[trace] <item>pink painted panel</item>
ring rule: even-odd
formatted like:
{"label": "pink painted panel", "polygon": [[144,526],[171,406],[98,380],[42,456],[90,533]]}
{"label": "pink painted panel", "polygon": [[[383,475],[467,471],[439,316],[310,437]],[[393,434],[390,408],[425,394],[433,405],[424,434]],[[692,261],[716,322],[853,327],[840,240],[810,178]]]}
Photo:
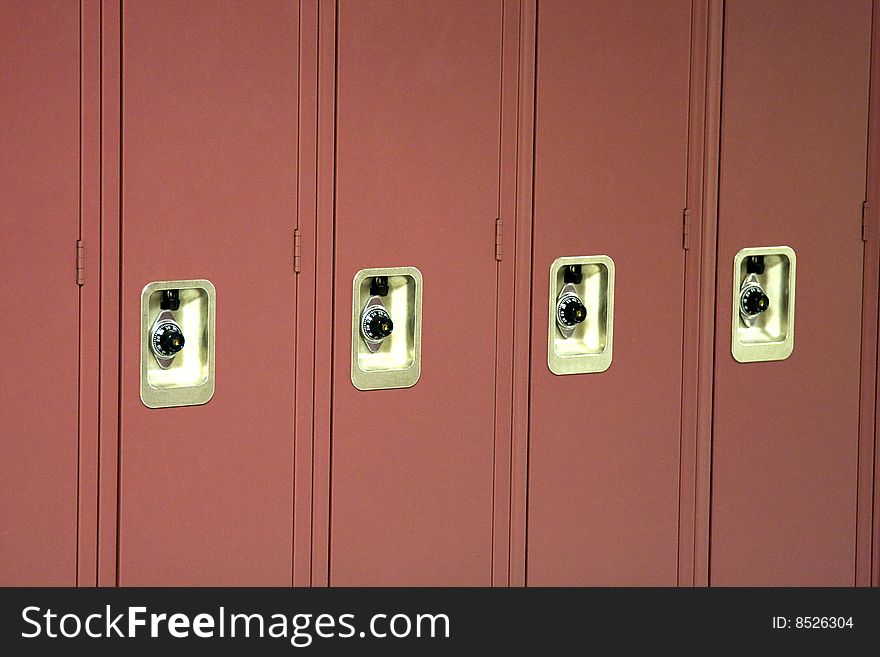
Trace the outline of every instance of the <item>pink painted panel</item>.
{"label": "pink painted panel", "polygon": [[[319,21],[317,0],[301,2],[299,18],[300,37],[298,54],[299,76],[297,85],[298,111],[297,219],[305,254],[296,280],[297,318],[295,357],[296,375],[294,503],[294,527],[292,565],[294,587],[311,585],[313,493],[313,459],[315,356],[315,291],[316,268],[315,247],[316,243],[317,136],[317,77],[318,65],[317,46]],[[321,373],[321,380],[329,383],[329,371]],[[335,73],[331,68],[330,75],[335,78]]]}
{"label": "pink painted panel", "polygon": [[693,4],[688,160],[689,247],[686,258],[683,379],[682,396],[682,437],[680,467],[679,558],[678,583],[682,586],[708,586],[712,419],[714,372],[714,336],[718,166],[723,22],[723,0],[695,0]]}
{"label": "pink painted panel", "polygon": [[101,32],[101,0],[85,0],[81,5],[81,81],[80,104],[81,110],[80,199],[81,234],[84,245],[84,284],[81,288],[80,305],[87,311],[80,314],[79,446],[78,545],[78,586],[93,586],[97,584],[99,478],[100,352],[103,347],[100,317],[106,317],[108,309],[101,306]]}
{"label": "pink painted panel", "polygon": [[872,564],[880,550],[880,545],[873,537],[874,528],[880,524],[874,497],[880,498],[880,491],[875,484],[880,473],[880,467],[875,466],[875,458],[880,462],[880,454],[875,449],[878,425],[877,409],[878,345],[878,310],[880,290],[880,232],[877,227],[880,214],[880,1],[874,0],[873,5],[870,80],[869,118],[867,155],[865,226],[866,237],[864,267],[861,355],[859,466],[856,554],[856,586],[870,586],[872,582],[872,568],[880,568],[880,563]]}
{"label": "pink painted panel", "polygon": [[[880,215],[880,2],[874,0],[873,8],[871,85],[867,196],[869,205],[866,219],[869,225],[871,257],[866,258],[866,274],[871,271],[876,277],[873,281],[873,285],[866,279],[866,289],[874,288],[875,293],[880,285]],[[870,479],[873,484],[873,512],[871,516],[872,532],[871,539],[864,542],[871,543],[870,554],[871,569],[869,582],[873,586],[880,586],[880,487],[876,483],[880,475],[880,451],[877,446],[880,435],[880,394],[880,364],[875,359],[875,382],[873,386],[873,411],[874,422],[872,440],[869,444],[873,447],[874,462]],[[875,330],[880,322],[880,318],[875,315],[873,319]],[[880,341],[875,346],[874,356],[880,351]],[[874,298],[874,304],[880,305],[880,299]],[[872,307],[871,303],[866,303],[866,310]]]}
{"label": "pink painted panel", "polygon": [[[513,240],[509,228],[505,232],[506,253],[512,255],[515,262],[513,278],[514,298],[512,306],[515,318],[531,311],[531,276],[533,197],[535,76],[537,0],[522,1],[519,28],[519,65],[517,123],[517,159]],[[521,587],[525,585],[526,575],[529,409],[531,331],[517,327],[511,331],[512,341],[511,459],[509,566],[509,585]],[[509,226],[509,214],[504,214],[506,207],[502,194],[502,215]],[[499,302],[503,303],[504,282],[502,277]],[[499,332],[499,352],[504,348]],[[505,188],[506,180],[502,180],[502,193]],[[510,25],[505,20],[505,30]]]}
{"label": "pink painted panel", "polygon": [[[313,327],[305,333],[313,333],[314,360],[312,373],[314,384],[312,427],[313,439],[311,490],[311,582],[313,586],[327,586],[329,582],[329,549],[330,485],[333,337],[333,304],[327,302],[327,287],[321,282],[333,280],[334,272],[334,214],[335,150],[336,49],[336,3],[312,0],[302,3],[303,42],[308,43],[310,31],[317,39],[317,69],[313,79],[303,60],[301,80],[314,80],[316,122],[303,131],[305,135],[314,129],[316,156],[314,163],[304,163],[310,152],[304,138],[300,141],[303,169],[314,167],[315,190],[303,188],[299,194],[312,196],[315,208],[313,240],[314,248],[314,280],[319,283],[310,290],[313,302]],[[306,22],[315,10],[317,14],[317,35],[309,29]],[[304,111],[303,126],[309,120],[308,111]],[[309,231],[304,231],[302,239],[308,239]],[[300,98],[308,98],[309,91]],[[300,215],[301,227],[304,216]]]}
{"label": "pink painted panel", "polygon": [[9,356],[0,371],[2,444],[0,466],[0,585],[72,585],[76,583],[79,315],[79,288],[76,283],[76,242],[79,237],[79,122],[80,50],[79,3],[71,0],[47,5],[19,0],[0,3],[0,153],[0,194],[2,198],[3,244],[2,293],[5,309],[0,329],[6,338]]}
{"label": "pink painted panel", "polygon": [[[852,585],[854,581],[862,270],[861,209],[864,198],[871,1],[830,2],[797,0],[757,1],[728,3],[724,39],[717,290],[715,415],[710,576],[713,585]],[[732,261],[741,247],[787,244],[797,253],[797,287],[794,352],[786,361],[745,364],[735,362],[730,351]]]}
{"label": "pink painted panel", "polygon": [[[341,1],[338,16],[338,76],[335,316],[333,386],[330,581],[333,585],[489,584],[491,580],[496,267],[494,241],[498,193],[502,2],[463,0],[448,2],[390,0],[363,2]],[[364,392],[354,389],[350,379],[351,317],[351,282],[358,269],[385,266],[416,266],[424,276],[423,329],[421,379],[413,388]]]}
{"label": "pink painted panel", "polygon": [[117,547],[119,439],[119,387],[120,361],[119,357],[120,323],[120,213],[121,189],[120,152],[121,16],[121,1],[101,2],[100,50],[100,110],[101,132],[100,161],[100,288],[99,456],[98,535],[97,582],[99,586],[113,586],[117,581]]}
{"label": "pink painted panel", "polygon": [[[686,200],[690,2],[550,1],[539,3],[538,28],[534,234],[532,293],[532,375],[530,417],[527,582],[531,585],[675,585],[677,573],[683,275],[682,215]],[[550,264],[559,256],[606,254],[616,263],[613,363],[605,373],[554,376],[547,367],[547,315]]]}
{"label": "pink painted panel", "polygon": [[[122,14],[122,346],[119,580],[122,585],[195,584],[290,585],[292,556],[294,297],[292,248],[296,206],[296,138],[297,2],[181,2],[126,2]],[[139,399],[139,309],[141,290],[151,280],[207,278],[217,287],[216,393],[208,405],[148,410]]]}
{"label": "pink painted panel", "polygon": [[[524,307],[528,308],[528,272],[524,287],[517,289],[516,251],[523,233],[530,233],[531,203],[524,204],[518,217],[518,175],[528,176],[527,189],[531,190],[530,177],[531,150],[520,143],[520,134],[532,132],[528,117],[521,107],[532,108],[534,96],[527,84],[519,89],[520,79],[534,81],[534,68],[521,61],[521,54],[534,53],[534,33],[527,21],[533,26],[534,3],[503,2],[503,23],[499,192],[499,215],[502,220],[501,259],[498,266],[497,307],[507,308],[508,312],[496,313],[495,362],[496,372],[495,399],[495,437],[492,586],[508,586],[512,567],[521,578],[522,569],[516,558],[524,551],[524,540],[513,535],[524,529],[524,523],[510,521],[522,508],[513,498],[520,496],[518,488],[523,482],[526,469],[520,468],[514,475],[514,467],[518,465],[514,444],[518,438],[527,437],[527,426],[514,416],[513,401],[523,384],[528,385],[528,331],[510,321],[511,314],[516,317],[516,306],[525,296]],[[521,547],[515,553],[511,550],[515,540]],[[529,267],[521,262],[520,275]],[[526,347],[521,351],[516,348],[521,345]],[[526,44],[521,53],[520,44]]]}

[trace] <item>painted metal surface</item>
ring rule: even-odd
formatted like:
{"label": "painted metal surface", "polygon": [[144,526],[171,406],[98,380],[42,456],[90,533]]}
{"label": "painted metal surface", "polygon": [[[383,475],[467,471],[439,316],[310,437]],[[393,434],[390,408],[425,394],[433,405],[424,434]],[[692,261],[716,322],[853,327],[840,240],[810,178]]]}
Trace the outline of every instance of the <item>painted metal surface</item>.
{"label": "painted metal surface", "polygon": [[79,469],[77,583],[81,586],[91,586],[97,584],[97,558],[99,479],[99,430],[100,354],[103,347],[100,309],[101,277],[101,34],[101,0],[83,0],[80,4],[81,75],[80,100],[80,227],[84,258],[83,283],[80,294],[80,308],[93,310],[80,313],[79,443]]}
{"label": "painted metal surface", "polygon": [[857,565],[856,584],[860,586],[880,586],[880,487],[875,483],[880,472],[880,451],[876,448],[880,430],[880,417],[877,392],[880,388],[880,368],[878,364],[878,314],[880,279],[880,0],[873,1],[871,82],[870,87],[869,132],[866,196],[868,205],[865,209],[866,245],[863,325],[862,414],[860,424],[860,498],[858,518]]}
{"label": "painted metal surface", "polygon": [[[52,303],[27,304],[27,327],[47,329],[18,350],[28,369],[2,369],[4,450],[0,463],[0,584],[640,584],[878,584],[880,534],[874,483],[877,373],[877,176],[868,174],[865,241],[861,242],[861,203],[865,196],[865,127],[878,132],[876,86],[871,118],[867,114],[871,2],[727,2],[703,0],[665,4],[541,1],[539,25],[533,0],[339,2],[324,2],[84,2],[3,3],[3,170],[6,228],[3,298],[51,296]],[[204,276],[218,282],[217,395],[204,407],[148,410],[138,397],[139,291],[149,280]],[[403,263],[425,271],[423,373],[412,389],[360,392],[350,383],[351,278],[358,269]],[[605,373],[553,378],[546,363],[548,265],[560,255],[607,252],[618,264],[614,362]],[[745,246],[790,243],[798,252],[797,344],[789,361],[736,364],[730,353],[732,256]],[[84,240],[84,285],[76,286],[76,239]],[[723,125],[720,120],[721,23],[725,16]],[[293,227],[301,238],[300,276],[293,276]],[[689,209],[688,251],[681,250],[681,211]],[[722,159],[716,274],[718,143]],[[532,208],[533,137],[537,145],[534,226]],[[874,1],[874,83],[876,79],[878,3]],[[710,569],[710,457],[714,469]],[[4,319],[3,333],[14,334],[18,311]],[[867,165],[877,169],[876,138]],[[17,412],[38,403],[43,414]]]}
{"label": "painted metal surface", "polygon": [[[298,99],[297,148],[297,199],[296,218],[301,247],[300,270],[295,282],[296,311],[294,453],[294,494],[293,585],[302,586],[312,583],[313,505],[319,500],[313,493],[314,438],[315,428],[315,332],[317,258],[315,253],[317,222],[317,197],[318,175],[317,139],[318,7],[317,0],[303,0],[300,4],[298,27],[298,49],[299,75],[293,88]],[[335,78],[335,71],[331,69],[331,78]]]}
{"label": "painted metal surface", "polygon": [[[535,73],[537,4],[535,0],[523,0],[517,25],[519,41],[517,82],[519,90],[516,105],[517,121],[513,140],[502,132],[502,145],[515,152],[515,176],[502,176],[502,216],[514,217],[514,229],[509,249],[512,257],[502,262],[499,304],[512,308],[515,318],[531,312],[531,282],[534,148]],[[531,325],[513,327],[507,322],[508,332],[499,332],[499,339],[506,335],[512,335],[510,398],[510,456],[509,533],[505,537],[509,559],[509,584],[515,586],[525,586],[526,574],[529,404],[523,401],[529,399],[531,342]],[[510,165],[506,150],[502,150],[502,165]],[[501,512],[505,511],[502,494],[495,497],[501,500]],[[509,297],[500,296],[506,289],[511,291]],[[497,387],[500,393],[505,391],[503,383]],[[502,460],[496,473],[507,464]],[[495,564],[504,564],[504,560],[496,558]],[[499,449],[497,454],[503,457],[504,451]]]}
{"label": "painted metal surface", "polygon": [[[311,583],[315,586],[327,586],[329,582],[331,440],[332,376],[335,303],[326,303],[330,287],[326,282],[334,280],[335,143],[336,129],[336,2],[317,0],[304,0],[302,6],[303,28],[301,33],[303,43],[316,39],[317,51],[308,50],[309,59],[314,54],[317,59],[301,66],[303,84],[314,81],[315,106],[309,92],[303,94],[316,115],[314,123],[309,123],[311,116],[303,117],[304,139],[314,134],[317,157],[312,164],[303,160],[311,151],[311,144],[301,152],[301,165],[314,176],[314,212],[311,217],[299,217],[313,221],[314,259],[314,274],[317,284],[313,294],[312,325],[305,333],[312,337],[314,346],[312,416],[312,451],[308,485],[311,489],[310,548],[309,558]],[[316,31],[304,22],[308,20],[317,19]],[[300,195],[312,194],[312,188],[302,189]],[[303,425],[297,417],[298,428]]]}
{"label": "painted metal surface", "polygon": [[[118,578],[120,584],[291,584],[293,433],[294,277],[292,251],[296,197],[296,98],[290,93],[297,76],[297,3],[280,1],[180,3],[170,2],[125,2],[122,12],[122,298]],[[142,287],[154,280],[210,278],[217,290],[214,397],[204,406],[148,410],[139,399],[140,301]]]}
{"label": "painted metal surface", "polygon": [[682,437],[680,466],[679,555],[678,584],[684,586],[704,586],[708,585],[713,373],[714,349],[715,274],[717,215],[718,155],[720,121],[721,53],[723,26],[723,0],[697,0],[693,3],[688,158],[688,191],[689,247],[686,251],[684,298],[685,305],[682,404]]}
{"label": "painted metal surface", "polygon": [[76,267],[76,243],[79,238],[80,186],[80,35],[78,2],[56,2],[51,13],[38,3],[15,1],[0,4],[0,115],[0,181],[3,201],[2,294],[5,304],[0,327],[9,352],[2,368],[0,418],[3,436],[0,463],[0,579],[2,585],[75,585],[77,572],[77,484],[79,349],[79,296]]}
{"label": "painted metal surface", "polygon": [[[691,3],[686,1],[665,3],[548,1],[539,3],[538,26],[532,343],[529,463],[527,583],[531,585],[676,584],[677,567],[683,276],[682,219],[686,198]],[[607,372],[560,377],[552,375],[546,364],[548,271],[555,258],[574,253],[606,253],[616,264],[614,360]]]}
{"label": "painted metal surface", "polygon": [[[338,88],[335,252],[336,256],[330,557],[330,584],[458,584],[489,585],[491,575],[496,267],[494,241],[498,194],[502,3],[496,1],[422,2],[392,1],[368,2],[340,2],[338,18]],[[359,269],[401,264],[416,266],[424,275],[421,378],[413,388],[363,392],[351,383],[351,280]]]}
{"label": "painted metal surface", "polygon": [[711,538],[711,583],[715,585],[853,585],[854,577],[862,274],[861,208],[864,196],[871,1],[811,2],[729,2],[725,13],[718,246],[718,295],[732,289],[730,264],[738,249],[757,244],[789,244],[798,254],[797,338],[794,351],[786,361],[741,364],[734,361],[728,349],[732,305],[720,296],[716,306],[715,413]]}
{"label": "painted metal surface", "polygon": [[121,3],[117,0],[101,2],[100,11],[100,164],[101,170],[100,193],[100,325],[101,329],[99,387],[99,460],[97,581],[99,586],[113,586],[117,581],[118,480],[119,466],[120,282],[121,131],[121,116]]}

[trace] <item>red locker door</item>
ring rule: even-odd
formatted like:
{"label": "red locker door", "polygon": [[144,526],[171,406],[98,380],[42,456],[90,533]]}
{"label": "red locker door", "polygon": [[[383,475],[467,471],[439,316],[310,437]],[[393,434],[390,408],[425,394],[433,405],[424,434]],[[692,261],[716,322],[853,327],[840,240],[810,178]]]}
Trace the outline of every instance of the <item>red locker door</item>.
{"label": "red locker door", "polygon": [[[501,3],[496,0],[442,2],[399,0],[368,2],[349,0],[339,4],[335,305],[330,576],[332,585],[490,584],[493,468],[495,260],[494,229],[498,200]],[[424,282],[421,378],[413,388],[359,392],[350,381],[352,278],[361,268],[411,266],[420,269]]]}
{"label": "red locker door", "polygon": [[[684,270],[681,218],[685,206],[690,22],[689,1],[657,3],[607,1],[589,2],[550,0],[539,3],[538,27],[531,401],[529,465],[527,584],[536,585],[676,584],[682,328],[682,293]],[[607,254],[615,263],[613,362],[606,372],[556,376],[547,367],[549,268],[556,257]]]}
{"label": "red locker door", "polygon": [[[125,2],[122,14],[122,350],[119,578],[121,585],[196,584],[289,585],[291,581],[294,287],[291,254],[295,213],[297,29],[297,2],[280,0],[255,2],[167,2]],[[150,281],[205,278],[216,286],[216,389],[212,401],[202,406],[149,409],[139,399],[140,292]]]}
{"label": "red locker door", "polygon": [[[866,139],[871,1],[834,2],[796,0],[767,2],[757,0],[728,3],[725,21],[718,247],[715,415],[711,532],[711,583],[718,585],[853,585],[854,576],[862,268],[861,209],[865,191]],[[733,257],[742,247],[789,245],[797,255],[794,351],[787,361],[738,364],[731,355],[731,301]]]}
{"label": "red locker door", "polygon": [[7,357],[2,369],[0,419],[3,441],[0,475],[0,585],[75,585],[76,575],[79,325],[79,293],[74,262],[79,231],[80,80],[79,3],[74,1],[54,3],[50,11],[44,4],[19,0],[0,3],[0,178],[3,222],[2,327]]}

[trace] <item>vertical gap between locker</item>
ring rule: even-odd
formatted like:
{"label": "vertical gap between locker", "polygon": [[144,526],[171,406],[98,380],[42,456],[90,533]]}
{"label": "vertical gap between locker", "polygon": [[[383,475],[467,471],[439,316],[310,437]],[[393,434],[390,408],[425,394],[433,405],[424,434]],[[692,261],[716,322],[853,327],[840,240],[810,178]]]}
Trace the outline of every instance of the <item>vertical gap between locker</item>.
{"label": "vertical gap between locker", "polygon": [[714,250],[715,256],[715,284],[713,292],[713,322],[711,396],[711,421],[708,439],[709,457],[708,503],[707,542],[707,586],[711,587],[711,572],[712,552],[711,547],[712,525],[712,502],[714,486],[714,472],[713,463],[714,441],[715,391],[714,369],[718,353],[717,328],[718,294],[718,272],[721,216],[720,207],[722,164],[722,141],[723,119],[724,37],[727,15],[726,1],[721,0],[721,23],[717,27],[720,31],[718,38],[719,42],[718,55],[720,61],[716,63],[719,73],[719,78],[717,83],[718,123],[717,167],[715,173],[716,192],[714,201],[715,239]]}
{"label": "vertical gap between locker", "polygon": [[[681,346],[680,388],[679,437],[678,488],[677,510],[678,526],[676,537],[676,585],[680,585],[681,569],[682,489],[683,478],[682,471],[684,440],[684,406],[686,401],[684,391],[686,376],[685,368],[687,345],[687,329],[690,320],[688,310],[690,306],[688,302],[688,250],[683,250],[684,265],[683,269],[682,304],[684,311],[682,318]],[[693,73],[694,58],[698,55],[695,28],[695,15],[698,0],[692,0],[689,27],[688,97],[687,106],[687,136],[686,140],[684,208],[689,209],[689,193],[693,171],[690,154],[692,141],[695,137],[692,127],[692,109],[695,79]]]}
{"label": "vertical gap between locker", "polygon": [[337,200],[336,186],[337,188],[338,123],[339,74],[338,70],[339,54],[339,0],[334,2],[334,28],[333,37],[334,41],[333,60],[333,114],[331,118],[333,127],[332,160],[331,205],[332,239],[330,270],[331,300],[330,323],[330,362],[328,435],[327,474],[327,516],[326,539],[327,551],[326,574],[327,588],[331,585],[330,573],[331,569],[331,550],[332,546],[331,535],[332,520],[333,442],[334,398],[335,386],[334,365],[335,353],[336,287],[336,258],[337,224],[336,220]]}
{"label": "vertical gap between locker", "polygon": [[103,292],[103,194],[104,190],[103,171],[103,154],[104,132],[103,112],[104,74],[103,49],[104,42],[103,3],[98,5],[98,26],[99,32],[98,55],[99,66],[98,83],[98,189],[98,243],[95,247],[99,249],[98,265],[96,269],[98,292],[98,321],[97,382],[97,458],[96,481],[97,489],[96,500],[96,521],[95,525],[96,537],[95,563],[96,585],[100,584],[101,518],[102,472],[101,431],[101,422],[103,413],[102,394],[103,372],[103,327],[104,315]]}
{"label": "vertical gap between locker", "polygon": [[[490,536],[490,561],[489,576],[490,586],[494,586],[495,548],[495,530],[496,514],[495,505],[498,494],[497,481],[498,424],[497,420],[498,408],[498,359],[499,343],[498,323],[501,288],[501,263],[496,257],[495,278],[496,276],[495,295],[494,320],[493,397],[493,433],[492,482]],[[499,100],[498,113],[498,151],[496,217],[493,227],[493,251],[497,253],[498,246],[497,225],[498,220],[502,220],[502,176],[504,97],[504,41],[505,27],[504,23],[505,1],[500,1],[501,27],[498,96]]]}
{"label": "vertical gap between locker", "polygon": [[116,585],[120,586],[121,505],[122,477],[121,461],[122,455],[122,356],[124,346],[122,340],[123,306],[123,250],[124,246],[123,235],[124,230],[123,213],[123,147],[124,117],[123,113],[124,99],[123,74],[124,68],[123,54],[124,26],[123,14],[124,10],[123,1],[119,0],[119,24],[118,28],[119,40],[119,81],[119,115],[118,172],[118,259],[118,299],[117,346],[117,436],[116,465],[117,469],[116,508]]}
{"label": "vertical gap between locker", "polygon": [[[535,0],[533,76],[532,103],[531,150],[531,172],[530,180],[531,188],[529,213],[530,223],[529,268],[529,292],[528,305],[530,312],[530,318],[534,316],[534,266],[535,244],[536,176],[537,129],[538,121],[538,96],[539,78],[538,74],[539,60],[540,0]],[[530,325],[530,338],[528,342],[528,385],[526,423],[526,445],[524,518],[525,522],[523,560],[523,578],[524,586],[528,587],[528,556],[530,469],[531,408],[532,398],[531,368],[533,342],[531,338],[531,323]]]}
{"label": "vertical gap between locker", "polygon": [[[75,536],[74,565],[74,578],[75,586],[80,586],[80,570],[79,566],[80,550],[80,525],[81,521],[80,506],[82,466],[81,452],[82,446],[82,400],[83,336],[82,331],[83,309],[83,295],[82,286],[77,283],[78,310],[77,333],[77,426],[76,457]],[[84,55],[82,21],[83,23],[83,11],[82,0],[80,0],[78,25],[79,31],[79,94],[78,98],[79,120],[79,166],[78,223],[78,239],[83,241],[83,125],[84,115],[83,111]]]}
{"label": "vertical gap between locker", "polygon": [[293,349],[293,402],[291,445],[291,507],[290,564],[291,568],[290,587],[294,587],[296,567],[295,553],[296,533],[296,500],[297,450],[296,446],[299,391],[297,384],[299,365],[298,353],[300,298],[300,287],[299,272],[295,271],[296,243],[296,234],[300,227],[299,214],[299,200],[301,191],[299,183],[301,162],[300,157],[301,138],[300,121],[301,91],[301,50],[302,28],[302,3],[298,2],[296,6],[295,45],[296,64],[294,101],[296,138],[294,149],[295,170],[293,183],[294,187],[294,254],[293,258],[294,269],[293,273],[294,315],[292,343]]}
{"label": "vertical gap between locker", "polygon": [[314,70],[315,74],[314,84],[315,96],[314,138],[315,150],[313,163],[314,167],[315,187],[310,191],[313,196],[313,214],[311,218],[314,227],[313,238],[315,242],[313,255],[315,260],[314,269],[314,283],[311,290],[312,322],[311,404],[312,408],[310,434],[311,448],[310,452],[309,485],[309,536],[308,559],[308,574],[309,586],[313,586],[314,534],[315,457],[316,405],[316,390],[317,386],[316,369],[317,335],[317,253],[318,249],[317,230],[317,184],[318,158],[318,77],[318,73],[320,50],[320,45],[318,40],[320,36],[320,11],[315,0],[315,14],[314,18],[315,38]]}

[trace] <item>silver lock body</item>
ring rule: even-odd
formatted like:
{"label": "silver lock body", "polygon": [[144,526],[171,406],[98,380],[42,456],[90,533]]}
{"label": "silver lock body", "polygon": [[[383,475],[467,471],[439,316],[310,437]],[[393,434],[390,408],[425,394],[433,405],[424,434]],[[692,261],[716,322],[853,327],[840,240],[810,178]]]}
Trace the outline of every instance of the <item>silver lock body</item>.
{"label": "silver lock body", "polygon": [[745,301],[748,295],[755,292],[766,294],[756,274],[748,274],[743,281],[741,286],[739,300],[739,308],[741,319],[747,327],[753,327],[764,311],[753,313],[749,313],[745,306]]}
{"label": "silver lock body", "polygon": [[[555,314],[557,327],[564,338],[567,339],[573,335],[580,322],[569,324],[564,316],[564,310],[569,303],[575,302],[583,304],[583,301],[578,294],[576,287],[571,283],[566,283],[561,290],[557,297]],[[584,318],[586,320],[586,313]]]}
{"label": "silver lock body", "polygon": [[149,336],[149,341],[151,350],[156,359],[158,364],[161,369],[166,369],[170,368],[176,355],[164,353],[160,347],[162,334],[170,330],[175,330],[182,334],[183,333],[173,314],[170,310],[163,310],[159,314],[150,331]]}
{"label": "silver lock body", "polygon": [[372,295],[365,306],[360,319],[360,329],[361,335],[367,347],[370,352],[377,352],[381,347],[386,337],[376,337],[371,335],[369,324],[376,316],[388,318],[390,321],[390,316],[382,301],[381,297]]}

